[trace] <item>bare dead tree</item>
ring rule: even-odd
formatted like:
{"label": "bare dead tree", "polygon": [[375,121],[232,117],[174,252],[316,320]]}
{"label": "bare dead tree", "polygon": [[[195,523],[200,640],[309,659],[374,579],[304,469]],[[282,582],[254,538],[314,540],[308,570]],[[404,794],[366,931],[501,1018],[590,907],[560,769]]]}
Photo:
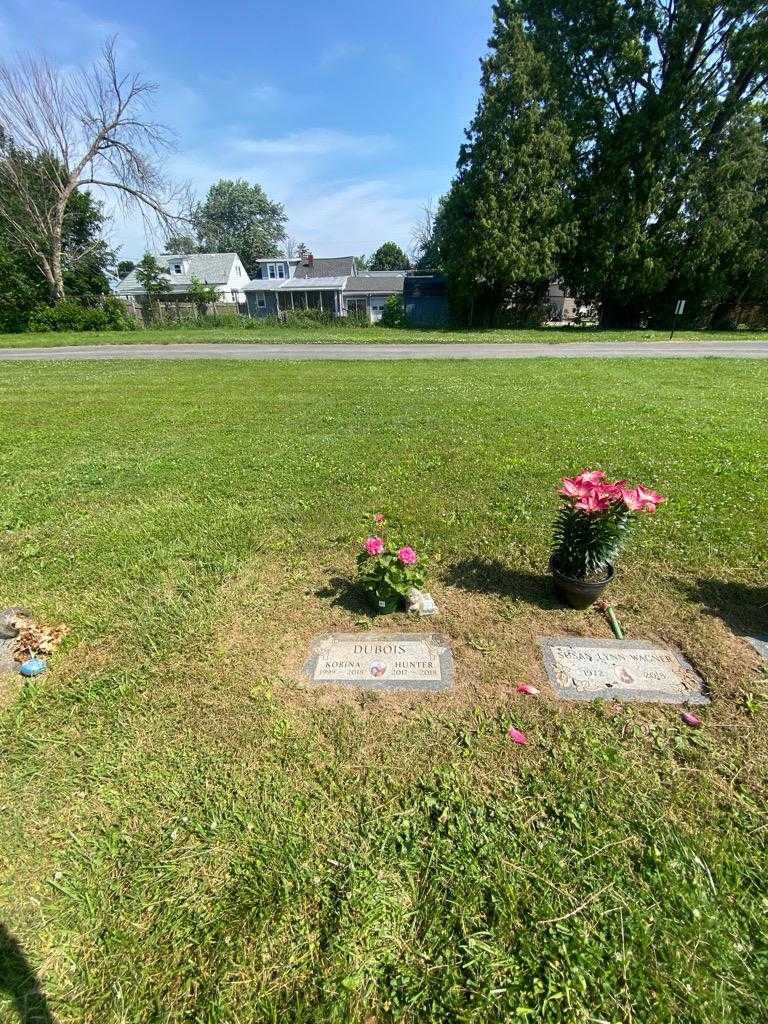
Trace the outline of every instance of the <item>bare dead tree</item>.
{"label": "bare dead tree", "polygon": [[[123,209],[138,209],[147,224],[154,222],[167,234],[187,222],[188,197],[186,187],[173,186],[162,170],[162,158],[174,142],[170,130],[150,119],[150,99],[157,87],[138,76],[118,71],[114,37],[106,41],[99,59],[87,68],[64,72],[46,59],[28,55],[19,57],[12,63],[0,63],[0,218],[12,240],[35,261],[50,287],[52,302],[64,296],[62,239],[64,219],[68,201],[76,189],[98,187],[112,194]],[[84,254],[75,252],[66,254],[72,262]]]}
{"label": "bare dead tree", "polygon": [[413,264],[415,267],[430,250],[433,241],[437,211],[437,205],[431,196],[422,207],[420,215],[411,232],[409,252]]}

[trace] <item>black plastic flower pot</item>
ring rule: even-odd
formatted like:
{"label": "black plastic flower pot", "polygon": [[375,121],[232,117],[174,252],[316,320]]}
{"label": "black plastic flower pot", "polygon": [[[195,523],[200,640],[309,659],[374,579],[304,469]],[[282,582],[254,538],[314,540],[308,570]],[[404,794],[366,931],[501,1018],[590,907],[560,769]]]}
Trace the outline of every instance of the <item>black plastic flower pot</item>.
{"label": "black plastic flower pot", "polygon": [[391,614],[400,610],[403,606],[403,599],[399,594],[387,595],[382,595],[372,591],[367,593],[374,614]]}
{"label": "black plastic flower pot", "polygon": [[614,565],[608,565],[606,579],[594,581],[588,581],[570,576],[560,571],[553,557],[548,564],[553,577],[555,592],[560,599],[575,609],[586,609],[596,602],[614,577]]}

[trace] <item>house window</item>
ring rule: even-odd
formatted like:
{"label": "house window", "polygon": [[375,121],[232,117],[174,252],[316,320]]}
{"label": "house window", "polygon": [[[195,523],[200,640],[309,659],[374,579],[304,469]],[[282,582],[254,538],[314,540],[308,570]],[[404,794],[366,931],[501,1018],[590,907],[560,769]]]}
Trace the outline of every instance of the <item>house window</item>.
{"label": "house window", "polygon": [[284,264],[281,263],[277,265],[277,275],[280,279],[285,277],[285,269]]}
{"label": "house window", "polygon": [[273,280],[276,276],[276,270],[275,265],[271,263],[272,264],[268,264],[268,270],[269,278]]}
{"label": "house window", "polygon": [[173,272],[177,274],[181,274],[182,270],[181,264],[179,263],[174,263],[173,266]]}
{"label": "house window", "polygon": [[257,300],[257,307],[262,309],[266,308],[266,297],[264,292],[258,292],[256,296]]}

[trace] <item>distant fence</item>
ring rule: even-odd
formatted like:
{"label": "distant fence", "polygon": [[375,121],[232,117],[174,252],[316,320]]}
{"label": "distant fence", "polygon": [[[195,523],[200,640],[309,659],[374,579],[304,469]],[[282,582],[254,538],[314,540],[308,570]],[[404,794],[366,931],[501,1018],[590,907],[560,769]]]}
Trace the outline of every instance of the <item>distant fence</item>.
{"label": "distant fence", "polygon": [[217,302],[207,303],[202,307],[193,302],[169,300],[150,303],[137,301],[134,297],[120,297],[130,313],[146,325],[156,323],[186,323],[198,319],[203,315],[213,317],[247,315],[247,303]]}

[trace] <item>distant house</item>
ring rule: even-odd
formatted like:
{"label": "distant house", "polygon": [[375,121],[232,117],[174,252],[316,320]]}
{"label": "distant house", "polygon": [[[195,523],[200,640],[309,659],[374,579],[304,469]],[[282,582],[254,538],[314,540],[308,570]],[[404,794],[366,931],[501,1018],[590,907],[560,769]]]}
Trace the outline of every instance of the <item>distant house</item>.
{"label": "distant house", "polygon": [[[168,295],[180,301],[184,300],[194,279],[206,284],[214,286],[218,295],[218,301],[225,303],[244,303],[245,291],[249,278],[237,253],[200,253],[187,255],[162,254],[156,257],[168,283]],[[118,296],[140,300],[147,294],[137,278],[135,268],[114,289]]]}
{"label": "distant house", "polygon": [[257,275],[245,288],[249,314],[254,317],[272,316],[307,308],[329,312],[335,316],[357,315],[366,317],[373,322],[380,320],[387,300],[391,295],[402,295],[406,272],[369,272],[359,270],[354,257],[316,258],[310,253],[305,259],[262,259],[258,261]]}

